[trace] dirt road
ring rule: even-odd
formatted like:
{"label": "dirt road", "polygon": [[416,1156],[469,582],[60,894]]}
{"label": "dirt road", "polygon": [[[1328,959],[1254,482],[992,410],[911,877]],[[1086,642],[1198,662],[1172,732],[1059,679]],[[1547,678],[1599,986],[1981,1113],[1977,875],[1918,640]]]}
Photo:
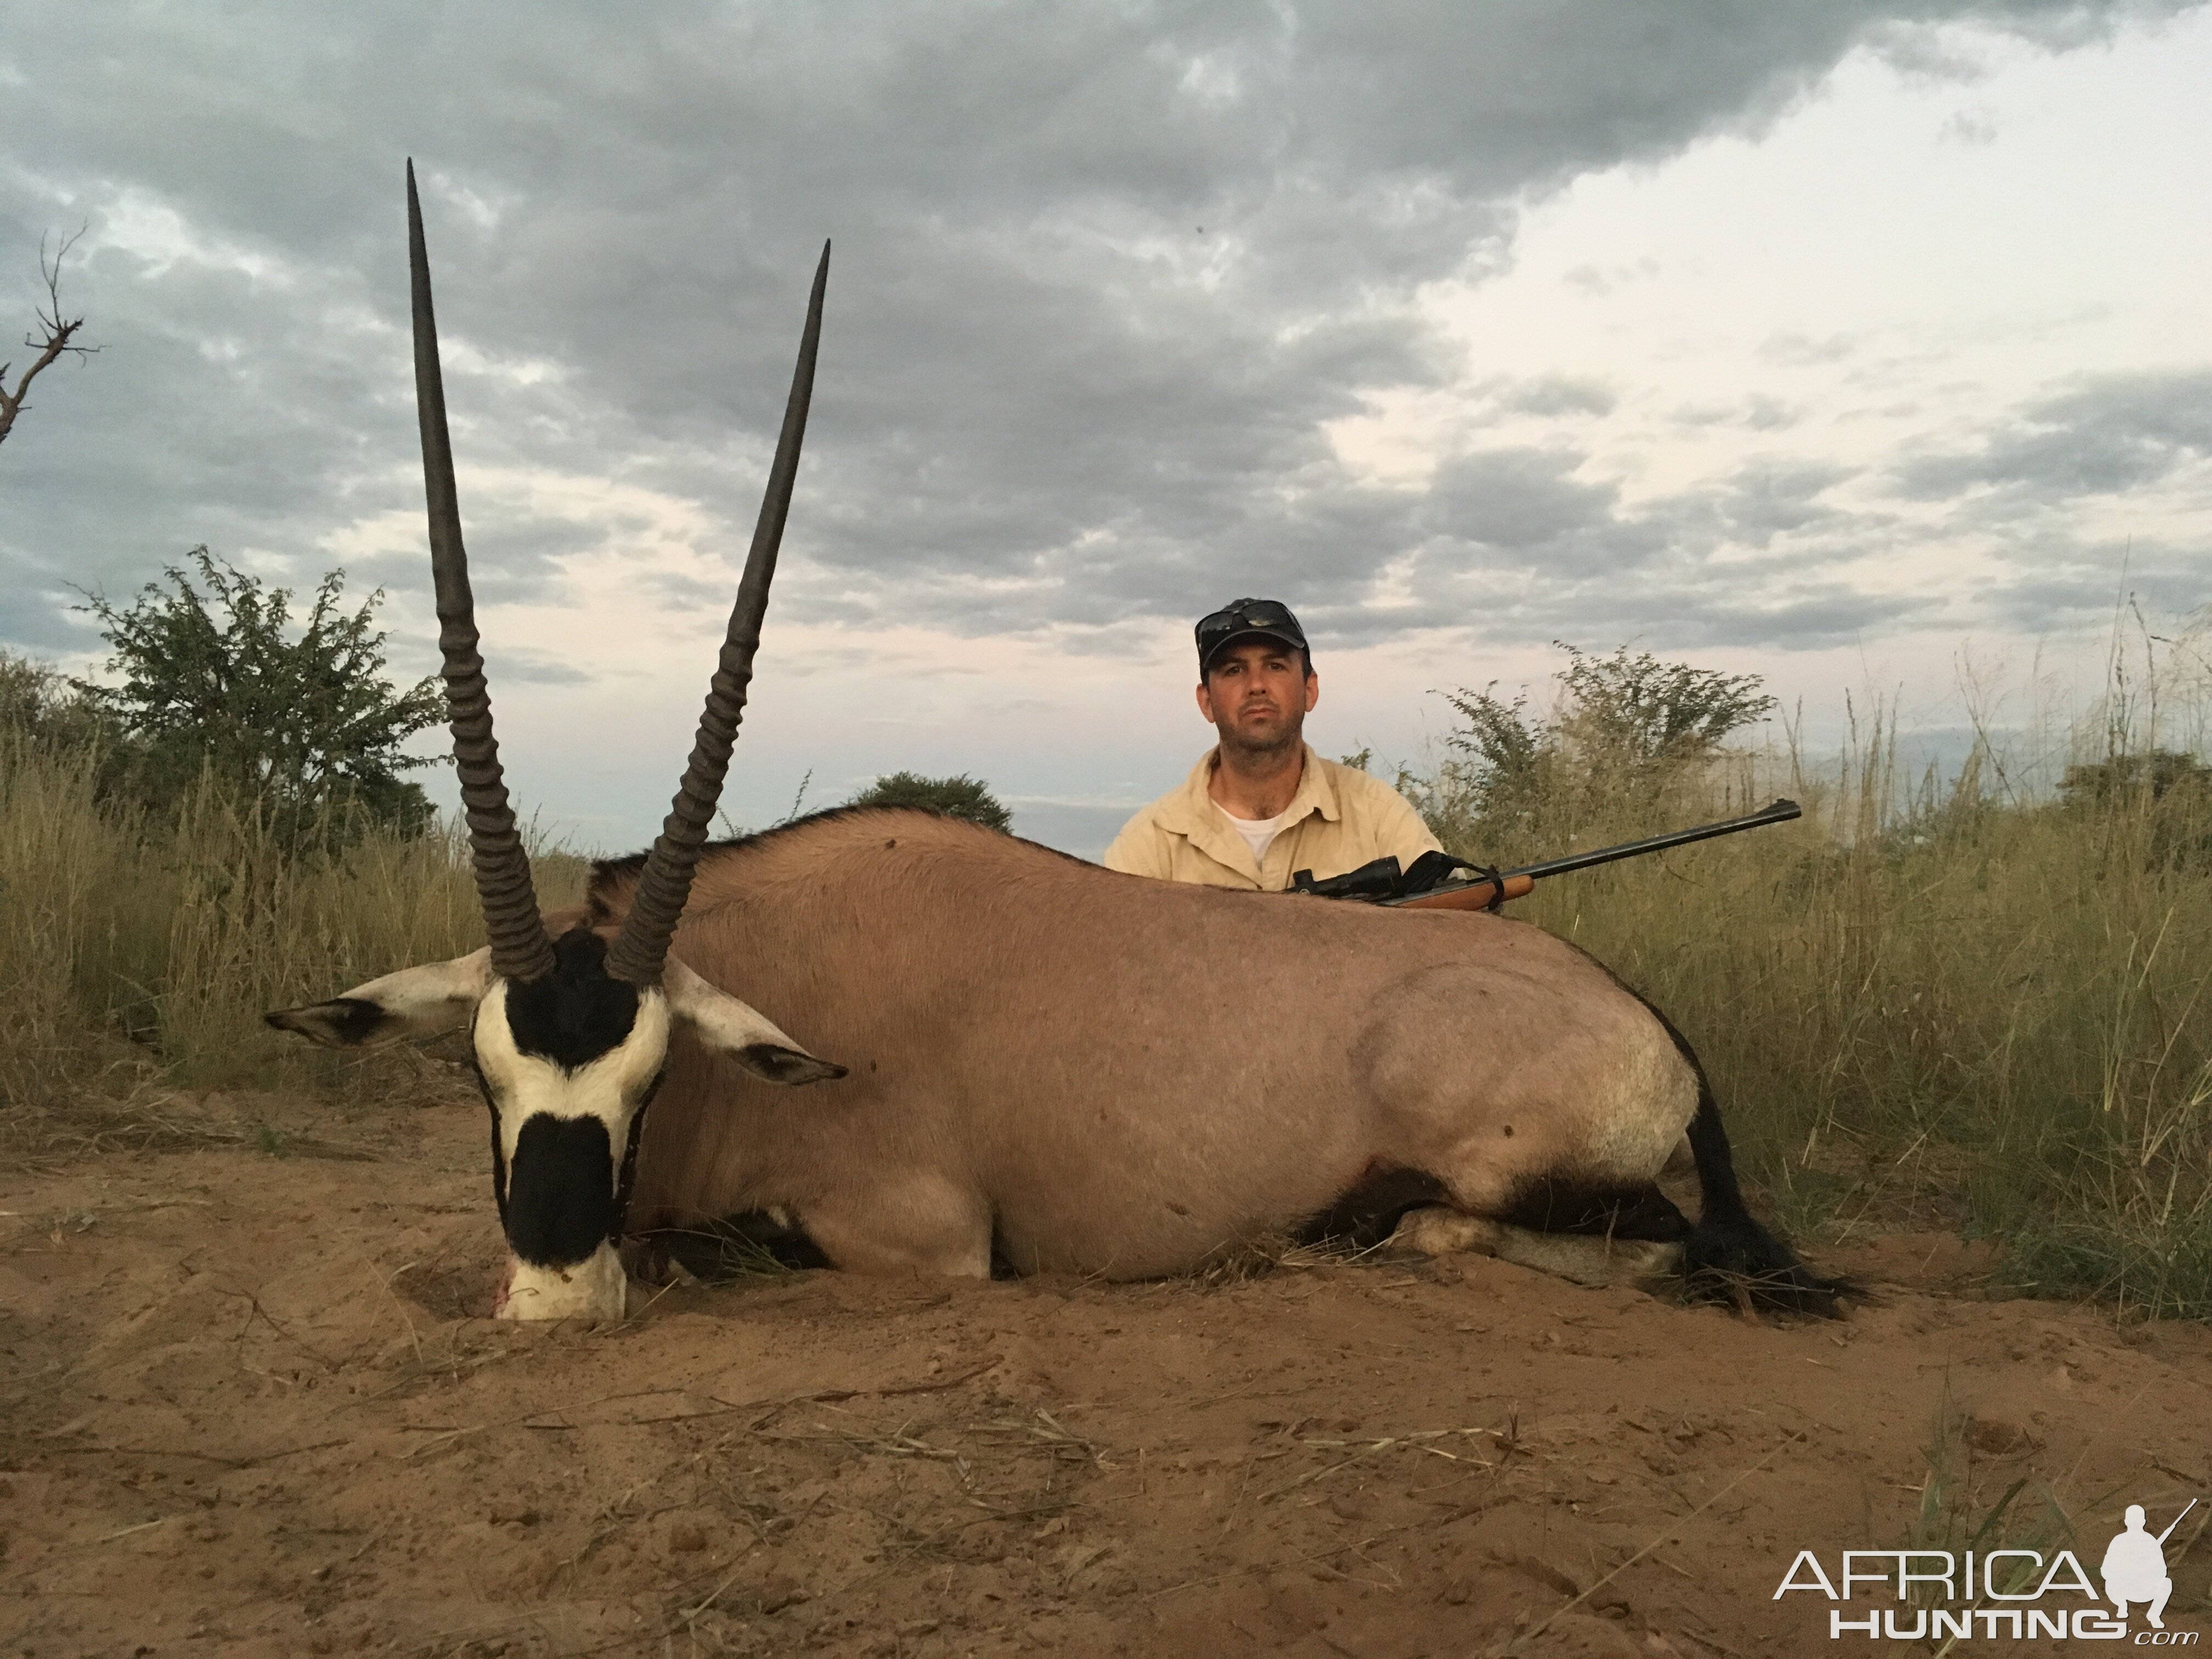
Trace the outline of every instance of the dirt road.
{"label": "dirt road", "polygon": [[[2054,1553],[2059,1506],[2091,1573],[2127,1502],[2161,1517],[2212,1489],[2212,1330],[2179,1325],[2122,1330],[2099,1310],[1983,1297],[1979,1263],[1952,1240],[1921,1234],[1825,1255],[1885,1286],[1847,1322],[1776,1327],[1621,1291],[1584,1291],[1486,1260],[1286,1268],[1230,1285],[872,1282],[826,1272],[672,1291],[619,1329],[501,1328],[483,1320],[498,1246],[476,1110],[393,1109],[337,1121],[250,1102],[280,1133],[199,1151],[99,1155],[0,1182],[0,1655],[734,1654],[1358,1656],[1801,1654],[1832,1650],[1826,1598],[1773,1593],[1802,1548],[1836,1573],[1841,1550],[1965,1542],[2008,1486],[2008,1536]],[[2169,1545],[2174,1631],[2203,1629],[2211,1553],[2203,1504]]]}

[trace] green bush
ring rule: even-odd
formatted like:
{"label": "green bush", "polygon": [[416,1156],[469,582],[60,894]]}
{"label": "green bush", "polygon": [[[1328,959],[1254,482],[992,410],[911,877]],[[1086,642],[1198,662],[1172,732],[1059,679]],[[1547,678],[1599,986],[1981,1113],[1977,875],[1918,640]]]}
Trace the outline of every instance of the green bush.
{"label": "green bush", "polygon": [[200,547],[189,556],[205,592],[179,566],[165,571],[166,586],[148,583],[126,609],[94,594],[86,606],[101,622],[118,685],[74,683],[76,691],[104,720],[108,744],[102,782],[159,810],[177,805],[207,785],[268,818],[283,834],[341,833],[357,822],[420,835],[434,818],[427,793],[401,774],[439,763],[403,752],[406,741],[444,718],[443,694],[433,678],[399,691],[385,678],[384,634],[373,627],[380,591],[349,611],[342,607],[343,572],[325,576],[295,638],[292,638],[291,592],[236,570]]}
{"label": "green bush", "polygon": [[1003,833],[1011,830],[1012,815],[990,793],[986,783],[965,774],[932,779],[907,770],[878,778],[872,785],[845,803],[850,806],[895,806],[920,808],[971,822]]}
{"label": "green bush", "polygon": [[1540,718],[1531,714],[1526,695],[1504,702],[1491,687],[1442,694],[1460,720],[1447,739],[1448,757],[1431,775],[1401,775],[1400,783],[1446,843],[1483,843],[1489,857],[1515,863],[1569,849],[1607,826],[1625,802],[1638,811],[1687,811],[1705,798],[1704,774],[1731,734],[1763,719],[1775,705],[1755,676],[1723,674],[1620,649],[1599,657],[1562,644],[1570,661],[1559,675],[1556,704]]}

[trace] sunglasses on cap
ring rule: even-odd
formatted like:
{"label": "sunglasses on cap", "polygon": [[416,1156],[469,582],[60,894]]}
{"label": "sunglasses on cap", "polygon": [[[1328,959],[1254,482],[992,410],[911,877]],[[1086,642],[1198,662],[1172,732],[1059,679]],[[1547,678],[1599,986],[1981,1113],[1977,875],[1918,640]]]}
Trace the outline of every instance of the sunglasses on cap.
{"label": "sunglasses on cap", "polygon": [[1309,648],[1302,628],[1290,608],[1277,601],[1243,598],[1206,617],[1197,623],[1194,631],[1201,672],[1207,666],[1213,653],[1227,641],[1242,635],[1256,633],[1274,638],[1304,652]]}

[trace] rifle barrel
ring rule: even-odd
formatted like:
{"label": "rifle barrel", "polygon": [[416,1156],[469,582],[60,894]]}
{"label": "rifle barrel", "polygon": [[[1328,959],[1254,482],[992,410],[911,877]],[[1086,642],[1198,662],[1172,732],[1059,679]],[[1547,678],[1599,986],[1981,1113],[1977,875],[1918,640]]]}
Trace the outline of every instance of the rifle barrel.
{"label": "rifle barrel", "polygon": [[2186,1516],[2195,1506],[2197,1500],[2192,1498],[2188,1504],[2163,1532],[2157,1535],[2157,1541],[2161,1547]]}
{"label": "rifle barrel", "polygon": [[1579,854],[1570,854],[1503,872],[1507,878],[1523,875],[1536,879],[1666,849],[1770,824],[1801,818],[1802,811],[1796,802],[1779,798],[1759,812]]}

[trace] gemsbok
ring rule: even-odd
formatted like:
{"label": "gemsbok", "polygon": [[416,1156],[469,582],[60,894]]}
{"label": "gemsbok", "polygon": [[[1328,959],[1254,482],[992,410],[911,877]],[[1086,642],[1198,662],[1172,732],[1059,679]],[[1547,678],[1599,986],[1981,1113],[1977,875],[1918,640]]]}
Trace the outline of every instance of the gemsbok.
{"label": "gemsbok", "polygon": [[[829,255],[825,246],[762,511],[687,770],[651,852],[596,866],[584,908],[542,915],[496,755],[457,506],[422,219],[408,175],[416,384],[444,675],[488,947],[456,961],[405,969],[268,1020],[325,1044],[354,1046],[470,1024],[475,1066],[491,1114],[493,1188],[512,1258],[498,1308],[509,1319],[620,1318],[626,1310],[625,1237],[770,1214],[830,1265],[862,1272],[989,1275],[994,1266],[1124,1279],[1186,1273],[1266,1236],[1362,1233],[1418,1250],[1476,1249],[1587,1280],[1681,1274],[1693,1291],[1827,1312],[1836,1292],[1748,1214],[1705,1073],[1674,1028],[1589,957],[1536,927],[1484,913],[1395,911],[1314,898],[1180,886],[1112,872],[1012,837],[912,810],[836,811],[732,842],[706,844],[750,680],[811,396]],[[1694,1225],[1657,1189],[1656,1176],[1686,1133],[1701,1190]]]}

